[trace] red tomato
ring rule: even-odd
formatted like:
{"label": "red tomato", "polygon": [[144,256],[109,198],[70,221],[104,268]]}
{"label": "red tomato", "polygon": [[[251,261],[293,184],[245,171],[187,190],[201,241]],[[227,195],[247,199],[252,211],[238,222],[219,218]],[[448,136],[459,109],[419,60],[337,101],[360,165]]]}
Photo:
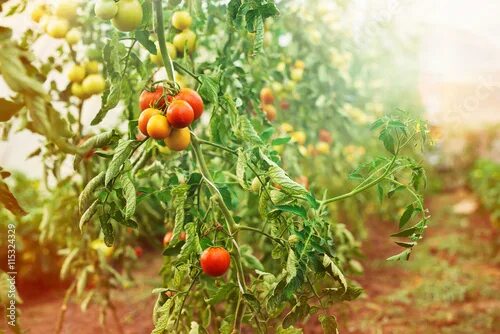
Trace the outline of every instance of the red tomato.
{"label": "red tomato", "polygon": [[328,143],[332,143],[333,139],[330,132],[328,130],[324,129],[320,129],[319,132],[319,140],[322,142]]}
{"label": "red tomato", "polygon": [[200,258],[200,262],[202,269],[204,273],[210,276],[216,277],[225,274],[228,269],[230,265],[230,256],[229,252],[225,249],[221,247],[209,247],[201,254]]}
{"label": "red tomato", "polygon": [[194,118],[194,113],[193,109],[189,103],[185,101],[181,100],[174,100],[169,106],[167,110],[167,118],[168,122],[172,127],[177,128],[184,128],[188,126],[193,122]]}
{"label": "red tomato", "polygon": [[173,97],[164,95],[164,88],[161,86],[157,86],[154,91],[144,90],[141,94],[139,98],[139,104],[141,111],[150,108],[156,108],[161,109],[165,108],[166,104],[166,100],[170,101]]}
{"label": "red tomato", "polygon": [[201,97],[195,90],[188,88],[182,88],[176,96],[175,99],[186,101],[193,109],[194,113],[194,120],[198,119],[200,117],[204,110],[204,106],[203,101]]}
{"label": "red tomato", "polygon": [[262,104],[272,104],[274,101],[274,97],[273,93],[271,89],[267,87],[264,87],[260,92],[260,97]]}
{"label": "red tomato", "polygon": [[143,248],[139,246],[136,246],[134,249],[134,251],[137,257],[141,257],[143,254]]}
{"label": "red tomato", "polygon": [[289,102],[286,100],[284,99],[280,101],[280,108],[284,110],[288,110],[290,106]]}

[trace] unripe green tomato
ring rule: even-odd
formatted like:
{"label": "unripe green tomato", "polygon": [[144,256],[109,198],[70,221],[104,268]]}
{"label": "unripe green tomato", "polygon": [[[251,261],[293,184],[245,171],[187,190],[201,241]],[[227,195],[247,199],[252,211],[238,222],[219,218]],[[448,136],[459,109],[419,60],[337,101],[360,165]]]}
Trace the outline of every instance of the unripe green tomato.
{"label": "unripe green tomato", "polygon": [[53,18],[48,21],[46,32],[47,31],[48,35],[54,38],[64,38],[69,29],[69,24],[67,20],[65,19],[57,18]]}
{"label": "unripe green tomato", "polygon": [[75,28],[73,28],[66,34],[65,38],[68,44],[73,45],[77,43],[81,40],[81,35],[80,31]]}
{"label": "unripe green tomato", "polygon": [[172,24],[175,28],[179,30],[183,30],[187,29],[191,26],[192,22],[192,19],[190,15],[187,11],[178,11],[173,14],[172,19]]}
{"label": "unripe green tomato", "polygon": [[255,177],[252,181],[251,186],[251,190],[256,193],[259,193],[262,185],[258,177]]}
{"label": "unripe green tomato", "polygon": [[192,31],[188,29],[187,29],[183,31],[174,36],[173,41],[173,43],[179,53],[183,53],[185,48],[187,48],[186,49],[188,53],[192,53],[194,51],[196,42],[196,34]]}
{"label": "unripe green tomato", "polygon": [[75,65],[69,70],[68,75],[68,79],[72,82],[80,82],[85,78],[86,72],[84,67],[79,65]]}
{"label": "unripe green tomato", "polygon": [[288,243],[293,246],[294,245],[296,245],[300,240],[298,236],[294,234],[290,235],[288,239]]}
{"label": "unripe green tomato", "polygon": [[115,17],[118,11],[118,5],[112,0],[98,0],[95,5],[94,10],[96,17],[103,20],[109,20]]}
{"label": "unripe green tomato", "polygon": [[119,30],[125,32],[133,31],[141,24],[143,16],[143,12],[141,4],[138,0],[120,0],[118,3],[118,10],[116,16],[112,20],[112,24]]}
{"label": "unripe green tomato", "polygon": [[[163,60],[161,56],[161,52],[158,44],[156,44],[157,52],[156,56],[155,54],[150,54],[150,61],[159,66],[163,66]],[[167,50],[169,55],[172,60],[177,58],[177,52],[176,48],[172,43],[166,42],[166,44]]]}
{"label": "unripe green tomato", "polygon": [[60,0],[55,9],[55,15],[61,18],[69,20],[73,20],[77,15],[78,4],[77,1],[69,0]]}
{"label": "unripe green tomato", "polygon": [[103,92],[105,88],[105,81],[103,77],[101,75],[97,74],[91,74],[84,79],[82,84],[83,90],[85,94],[90,95],[99,94]]}

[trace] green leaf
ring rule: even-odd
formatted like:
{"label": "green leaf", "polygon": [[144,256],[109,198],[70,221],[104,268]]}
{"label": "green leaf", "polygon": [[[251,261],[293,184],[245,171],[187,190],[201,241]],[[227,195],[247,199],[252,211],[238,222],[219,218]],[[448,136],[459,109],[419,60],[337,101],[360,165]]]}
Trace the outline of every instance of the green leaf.
{"label": "green leaf", "polygon": [[246,302],[254,312],[260,310],[261,306],[260,302],[253,294],[249,293],[244,293],[243,296]]}
{"label": "green leaf", "polygon": [[27,214],[21,207],[16,199],[10,190],[7,184],[1,180],[0,181],[0,202],[4,207],[15,215],[19,216],[23,216]]}
{"label": "green leaf", "polygon": [[404,227],[410,219],[412,216],[414,211],[414,207],[413,204],[409,204],[403,213],[400,219],[399,223],[399,227],[400,229]]}
{"label": "green leaf", "polygon": [[89,181],[83,190],[80,194],[79,199],[79,210],[80,214],[87,210],[91,203],[92,197],[95,191],[100,185],[104,186],[105,171],[103,171],[97,175]]}
{"label": "green leaf", "polygon": [[279,10],[276,5],[275,3],[271,2],[264,4],[259,7],[259,11],[263,19],[270,17],[277,16],[280,14]]}
{"label": "green leaf", "polygon": [[79,226],[80,230],[82,230],[83,226],[92,218],[97,211],[99,203],[97,199],[96,199],[83,214],[80,219]]}
{"label": "green leaf", "polygon": [[253,53],[254,55],[262,51],[263,50],[264,34],[265,32],[263,19],[261,15],[257,15],[255,19],[255,39],[253,47]]}
{"label": "green leaf", "polygon": [[202,97],[206,100],[214,104],[218,102],[218,97],[219,87],[218,78],[213,76],[204,75],[200,75],[199,80],[201,81],[201,85],[199,89],[199,92]]}
{"label": "green leaf", "polygon": [[106,245],[106,246],[111,247],[113,246],[114,240],[114,234],[113,227],[110,221],[110,217],[107,215],[103,215],[105,216],[100,217],[100,223],[101,229],[104,235],[104,241]]}
{"label": "green leaf", "polygon": [[276,146],[283,145],[287,143],[291,140],[291,137],[289,136],[286,137],[276,138],[272,140],[271,144],[272,146]]}
{"label": "green leaf", "polygon": [[122,193],[126,201],[125,214],[125,219],[127,220],[131,218],[134,214],[136,209],[136,190],[134,185],[130,178],[126,174],[122,174],[121,179],[120,177],[120,182],[122,186]]}
{"label": "green leaf", "polygon": [[120,100],[121,94],[121,90],[120,83],[114,84],[109,89],[107,86],[101,97],[101,108],[92,121],[91,120],[91,125],[96,125],[100,123],[104,119],[108,112],[110,110],[117,106]]}
{"label": "green leaf", "polygon": [[245,172],[246,168],[247,160],[245,153],[242,149],[238,149],[237,154],[238,152],[238,155],[236,167],[236,175],[238,179],[238,181],[243,189],[248,189],[248,187],[245,181]]}
{"label": "green leaf", "polygon": [[325,254],[323,258],[323,265],[327,272],[336,280],[341,284],[344,289],[344,291],[347,291],[347,283],[345,278],[343,274],[332,259],[328,256]]}
{"label": "green leaf", "polygon": [[400,231],[391,235],[391,237],[408,237],[414,234],[420,227],[416,225],[411,227]]}
{"label": "green leaf", "polygon": [[283,321],[283,328],[287,328],[299,322],[302,322],[307,315],[308,315],[310,310],[310,306],[306,303],[299,302],[301,303],[296,304],[292,309],[285,317]]}
{"label": "green leaf", "polygon": [[122,166],[129,158],[134,148],[139,144],[137,142],[130,140],[121,140],[118,144],[115,150],[112,160],[109,165],[106,171],[105,180],[105,186],[107,186],[120,172]]}
{"label": "green leaf", "polygon": [[320,315],[318,318],[321,324],[323,330],[325,334],[339,334],[338,325],[335,316],[331,315]]}
{"label": "green leaf", "polygon": [[244,267],[250,268],[262,271],[264,271],[264,268],[262,264],[259,259],[258,259],[253,255],[252,248],[248,245],[241,245],[240,247],[240,251],[241,259],[243,263]]}
{"label": "green leaf", "polygon": [[156,47],[155,43],[151,40],[149,38],[150,34],[148,31],[140,30],[136,30],[135,32],[135,36],[138,42],[145,47],[148,52],[156,56],[159,51]]}
{"label": "green leaf", "polygon": [[303,186],[292,180],[291,180],[283,169],[276,165],[273,166],[271,166],[267,172],[267,175],[271,178],[271,182],[281,186],[283,191],[295,195],[305,195],[309,193]]}
{"label": "green leaf", "polygon": [[290,282],[297,274],[297,267],[298,263],[297,258],[293,249],[290,248],[288,255],[286,266],[287,275],[286,279],[286,283],[290,283]]}
{"label": "green leaf", "polygon": [[390,257],[385,260],[389,261],[408,261],[411,254],[411,252],[412,248],[408,248],[406,249],[400,253]]}
{"label": "green leaf", "polygon": [[240,115],[238,118],[237,125],[236,136],[241,140],[246,143],[253,144],[261,144],[262,142],[261,138],[258,135],[254,128],[249,119],[245,116]]}
{"label": "green leaf", "polygon": [[105,146],[110,145],[117,136],[116,132],[113,130],[105,132],[104,132],[89,138],[83,143],[78,147],[80,148],[82,153],[85,153],[92,149],[99,148],[101,148]]}
{"label": "green leaf", "polygon": [[303,218],[304,219],[306,219],[307,215],[307,212],[305,208],[301,206],[295,205],[276,205],[275,208],[279,209],[279,210],[292,213]]}
{"label": "green leaf", "polygon": [[232,283],[227,283],[219,287],[215,293],[211,293],[209,294],[210,298],[205,301],[210,305],[214,305],[221,302],[228,300],[232,296],[238,292],[238,286]]}
{"label": "green leaf", "polygon": [[15,103],[11,101],[7,100],[3,98],[0,98],[0,122],[4,122],[7,121],[20,110],[23,106],[22,104]]}
{"label": "green leaf", "polygon": [[175,223],[171,240],[168,247],[175,247],[179,241],[179,237],[184,229],[185,215],[185,210],[184,206],[187,198],[187,193],[189,186],[185,184],[181,184],[172,189],[172,194],[175,198],[173,203],[175,208]]}
{"label": "green leaf", "polygon": [[362,287],[351,285],[349,285],[346,290],[339,288],[328,288],[324,289],[324,292],[328,298],[329,302],[333,303],[345,301],[351,301],[359,297],[363,291]]}
{"label": "green leaf", "polygon": [[379,136],[379,138],[383,143],[386,150],[393,154],[395,154],[394,138],[393,137],[387,129],[383,129],[385,130],[382,130]]}

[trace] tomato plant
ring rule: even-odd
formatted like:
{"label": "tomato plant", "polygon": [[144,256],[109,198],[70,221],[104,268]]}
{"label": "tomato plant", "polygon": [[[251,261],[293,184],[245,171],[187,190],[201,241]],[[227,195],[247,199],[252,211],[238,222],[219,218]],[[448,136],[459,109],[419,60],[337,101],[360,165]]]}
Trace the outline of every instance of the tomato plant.
{"label": "tomato plant", "polygon": [[[320,43],[314,35],[290,24],[315,19],[283,3],[282,15],[294,18],[286,23],[279,20],[280,11],[274,2],[230,0],[229,4],[151,0],[100,0],[96,2],[41,8],[31,13],[38,30],[25,33],[25,41],[15,40],[8,28],[2,28],[0,63],[3,78],[12,91],[12,98],[3,100],[7,111],[5,132],[11,131],[11,118],[22,121],[23,126],[46,139],[45,145],[32,154],[42,156],[46,175],[52,174],[59,196],[67,199],[68,224],[59,226],[45,215],[40,224],[42,232],[62,247],[61,277],[73,279],[66,296],[75,295],[85,308],[92,301],[115,313],[109,290],[126,286],[131,278],[129,264],[143,254],[136,245],[139,236],[160,247],[164,258],[153,315],[154,333],[187,332],[199,327],[211,332],[238,333],[244,328],[261,333],[272,327],[285,334],[311,314],[317,313],[326,333],[336,332],[336,319],[329,311],[332,304],[357,298],[363,290],[345,274],[360,273],[359,244],[348,223],[341,220],[344,201],[357,201],[356,213],[385,199],[402,209],[397,230],[392,236],[403,250],[390,260],[407,260],[423,235],[429,219],[420,190],[426,173],[413,157],[426,142],[425,124],[405,115],[362,112],[360,104],[375,103],[368,94],[360,94],[351,79],[350,63],[358,58],[338,48],[340,41],[327,42],[318,54],[311,54],[312,45]],[[28,44],[46,33],[67,42],[56,49],[60,61],[54,57],[27,65],[23,60],[32,56]],[[82,122],[82,112],[94,95],[100,95],[100,109],[94,112],[89,127]],[[67,87],[61,89],[50,81],[50,71],[62,72],[63,65],[70,65]],[[294,38],[284,53],[276,39],[286,31]],[[75,177],[63,177],[60,166],[72,158]],[[47,200],[46,209],[51,215],[62,209],[55,196]],[[100,128],[108,114],[117,116],[116,125]],[[21,216],[25,211],[12,200],[7,208]],[[57,14],[43,28],[44,11]],[[62,331],[64,312],[59,316],[58,331]],[[81,40],[68,35],[68,30],[80,33]],[[405,194],[398,201],[390,199],[396,192]],[[327,29],[324,36],[338,36]],[[66,240],[56,240],[62,234],[69,236]]]}

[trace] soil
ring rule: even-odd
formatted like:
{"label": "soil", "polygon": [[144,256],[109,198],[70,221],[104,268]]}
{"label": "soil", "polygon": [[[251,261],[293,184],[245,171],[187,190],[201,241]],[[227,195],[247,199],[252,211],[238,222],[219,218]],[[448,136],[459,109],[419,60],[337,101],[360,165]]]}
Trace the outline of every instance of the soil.
{"label": "soil", "polygon": [[[363,250],[366,257],[361,261],[364,267],[364,274],[353,278],[365,288],[365,295],[359,300],[334,306],[329,313],[336,316],[341,333],[406,333],[500,333],[500,271],[498,249],[498,232],[488,223],[488,215],[480,210],[460,219],[450,213],[452,205],[470,194],[464,190],[452,193],[435,195],[428,199],[427,205],[435,217],[423,241],[415,250],[410,263],[389,263],[384,260],[400,250],[388,237],[393,231],[391,223],[375,221],[368,223],[369,237],[364,243]],[[120,294],[115,292],[113,296],[120,324],[126,334],[139,334],[150,333],[152,329],[151,312],[154,300],[151,290],[158,285],[157,274],[161,265],[161,258],[151,252],[145,254],[135,278],[141,285],[125,290]],[[62,286],[56,289],[39,291],[20,291],[24,303],[21,308],[21,324],[26,333],[41,334],[53,334],[55,330],[65,290]],[[434,260],[446,261],[450,271],[455,269],[475,275],[466,283],[472,286],[463,297],[448,301],[426,299],[422,294],[422,284],[434,280],[438,285],[446,274],[446,268],[437,274],[428,274]],[[110,313],[106,316],[107,331],[103,330],[98,321],[100,314],[98,307],[91,307],[85,312],[81,311],[79,305],[70,302],[66,314],[62,333],[75,334],[118,333],[117,325]],[[440,243],[441,238],[451,234],[463,237],[479,247],[466,256],[444,250]],[[314,316],[304,324],[304,333],[323,333],[317,320]],[[483,293],[483,278],[488,280],[484,281],[491,294]],[[463,282],[459,280],[451,289],[460,287]],[[481,286],[477,290],[473,287],[476,282]],[[462,223],[457,226],[455,218]],[[496,257],[496,261],[489,260]]]}

